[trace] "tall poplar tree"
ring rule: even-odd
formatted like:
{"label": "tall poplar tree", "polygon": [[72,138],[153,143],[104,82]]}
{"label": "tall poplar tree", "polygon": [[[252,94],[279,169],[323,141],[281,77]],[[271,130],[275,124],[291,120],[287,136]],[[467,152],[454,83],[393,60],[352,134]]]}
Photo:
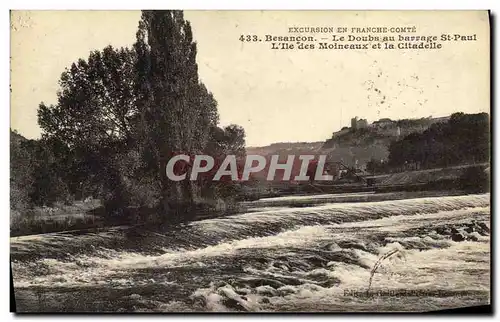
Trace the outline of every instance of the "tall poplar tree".
{"label": "tall poplar tree", "polygon": [[162,182],[163,204],[167,210],[187,210],[181,205],[191,205],[195,202],[199,190],[188,180],[177,182],[169,181],[165,173],[166,162],[176,153],[180,153],[193,155],[204,151],[210,138],[210,129],[218,123],[217,103],[212,95],[199,80],[196,59],[196,44],[193,40],[191,26],[184,18],[182,11],[143,11],[137,34],[137,41],[134,47],[138,56],[137,61],[137,95],[140,99],[139,106],[141,121],[142,154],[151,166],[156,167],[158,179]]}

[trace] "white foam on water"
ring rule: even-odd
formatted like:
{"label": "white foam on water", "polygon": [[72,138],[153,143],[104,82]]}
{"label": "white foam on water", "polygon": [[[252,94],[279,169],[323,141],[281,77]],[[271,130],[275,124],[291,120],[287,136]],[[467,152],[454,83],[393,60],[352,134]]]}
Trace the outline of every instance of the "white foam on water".
{"label": "white foam on water", "polygon": [[341,220],[345,222],[350,221],[359,221],[391,216],[398,215],[405,215],[417,213],[434,213],[439,211],[456,210],[465,208],[484,207],[489,207],[489,194],[474,195],[420,198],[388,201],[354,203],[326,204],[317,206],[301,208],[287,208],[241,214],[220,218],[215,218],[191,223],[190,226],[206,231],[225,231],[232,228],[236,230],[242,227],[248,227],[253,224],[262,223],[266,224],[277,223],[284,223],[311,224],[320,219]]}
{"label": "white foam on water", "polygon": [[265,201],[279,201],[302,200],[307,200],[326,199],[334,197],[338,197],[343,198],[341,197],[365,196],[372,195],[374,194],[373,190],[372,192],[366,192],[348,193],[328,194],[310,195],[294,196],[272,197],[266,198],[262,198],[256,201],[251,202],[254,203],[259,203],[260,200]]}
{"label": "white foam on water", "polygon": [[[397,291],[419,292],[418,302],[434,303],[436,310],[445,306],[456,306],[473,301],[474,295],[467,298],[453,296],[454,292],[463,291],[467,292],[478,291],[488,292],[490,288],[489,281],[489,243],[465,242],[458,243],[452,242],[451,247],[443,249],[435,249],[426,251],[410,250],[405,250],[398,244],[389,244],[379,250],[382,255],[389,249],[399,248],[405,253],[404,259],[400,258],[386,262],[375,272],[371,288],[371,293]],[[273,311],[283,307],[314,308],[314,305],[337,307],[347,303],[363,305],[392,305],[400,303],[402,310],[414,310],[419,308],[412,306],[415,302],[415,298],[401,296],[366,298],[353,296],[353,291],[360,293],[367,291],[370,277],[370,271],[355,265],[338,262],[326,269],[316,269],[308,273],[312,275],[320,273],[326,276],[339,278],[341,282],[338,286],[324,287],[309,283],[298,285],[288,285],[275,290],[283,296],[273,296],[273,288],[266,285],[266,292],[259,291],[261,287],[257,288],[254,300],[259,305],[252,310]],[[380,256],[359,251],[366,260],[374,264]],[[438,295],[446,292],[449,291],[448,295]],[[477,275],[470,271],[478,271]],[[221,309],[227,311],[228,307]]]}
{"label": "white foam on water", "polygon": [[[182,251],[166,250],[165,254],[157,256],[113,250],[98,250],[88,255],[73,255],[70,260],[45,259],[29,262],[13,262],[14,284],[15,288],[44,287],[81,287],[95,285],[118,288],[123,287],[129,288],[140,285],[177,283],[175,279],[165,276],[139,280],[130,278],[130,272],[140,269],[160,269],[182,267],[194,267],[203,268],[212,265],[216,258],[223,257],[235,260],[244,252],[272,259],[279,256],[298,256],[286,250],[291,248],[313,253],[328,242],[332,244],[330,251],[340,249],[335,241],[352,240],[359,244],[369,245],[369,238],[372,233],[395,233],[435,224],[458,223],[474,220],[489,221],[489,195],[471,195],[353,204],[332,204],[302,209],[288,209],[236,215],[228,219],[212,219],[190,224],[207,232],[215,233],[220,230],[249,228],[256,222],[268,222],[294,220],[299,221],[316,216],[353,218],[358,217],[361,221],[322,225],[311,225],[311,221],[302,221],[307,224],[271,236],[246,238],[223,242],[217,245]],[[378,248],[375,253],[356,249],[349,249],[360,265],[372,267],[382,255],[395,248],[401,256],[395,256],[383,262],[373,276],[372,289],[404,289],[489,290],[489,237],[483,236],[477,241],[454,242],[450,240],[438,240],[425,236],[396,235],[401,237],[388,237],[389,244]],[[244,297],[241,289],[235,289],[229,283],[225,286],[204,285],[192,296],[203,299],[205,309],[215,311],[236,309],[225,307],[229,298],[241,310],[255,311],[281,307],[294,303],[298,305],[345,303],[344,291],[350,289],[366,289],[370,274],[370,269],[340,261],[331,261],[324,267],[313,267],[303,272],[286,267],[255,267],[250,263],[244,267],[244,272],[256,277],[294,278],[300,280],[300,284],[277,287],[275,297],[271,286],[258,286],[246,289]],[[423,251],[403,248],[406,242],[417,242],[435,248]],[[317,280],[340,280],[338,285],[327,287],[319,286]],[[179,307],[180,303],[172,302],[170,306],[164,303],[157,307],[166,310],[171,307]],[[386,211],[393,216],[383,216]],[[23,244],[28,240],[20,239]]]}

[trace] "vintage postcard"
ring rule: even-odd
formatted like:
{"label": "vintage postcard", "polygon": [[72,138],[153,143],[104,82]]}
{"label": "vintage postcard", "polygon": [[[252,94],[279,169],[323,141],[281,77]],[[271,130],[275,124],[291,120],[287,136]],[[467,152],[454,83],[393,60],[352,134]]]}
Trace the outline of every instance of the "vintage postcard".
{"label": "vintage postcard", "polygon": [[424,312],[469,308],[478,312],[491,312],[490,195],[490,13],[484,11],[143,11],[11,11],[10,248],[12,279],[17,312]]}

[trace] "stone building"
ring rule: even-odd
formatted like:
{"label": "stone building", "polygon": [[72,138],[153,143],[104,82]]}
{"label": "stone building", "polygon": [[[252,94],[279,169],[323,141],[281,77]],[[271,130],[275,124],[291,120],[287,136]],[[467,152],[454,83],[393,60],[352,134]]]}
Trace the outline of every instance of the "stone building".
{"label": "stone building", "polygon": [[368,123],[366,119],[359,119],[359,121],[357,117],[355,117],[351,119],[351,127],[354,131],[355,130],[368,127]]}

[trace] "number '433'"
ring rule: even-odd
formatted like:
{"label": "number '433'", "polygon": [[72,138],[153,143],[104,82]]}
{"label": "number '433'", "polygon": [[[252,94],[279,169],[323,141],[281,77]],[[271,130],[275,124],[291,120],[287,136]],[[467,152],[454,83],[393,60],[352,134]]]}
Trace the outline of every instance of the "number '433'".
{"label": "number '433'", "polygon": [[258,36],[256,35],[241,35],[239,39],[240,41],[244,42],[259,41]]}

